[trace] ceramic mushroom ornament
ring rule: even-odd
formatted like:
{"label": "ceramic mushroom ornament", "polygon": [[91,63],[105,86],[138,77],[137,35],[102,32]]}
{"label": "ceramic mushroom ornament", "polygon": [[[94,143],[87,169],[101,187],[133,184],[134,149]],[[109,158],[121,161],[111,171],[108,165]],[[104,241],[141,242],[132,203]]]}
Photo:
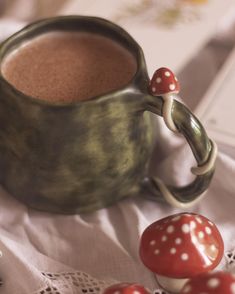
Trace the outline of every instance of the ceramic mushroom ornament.
{"label": "ceramic mushroom ornament", "polygon": [[138,284],[132,283],[118,283],[120,284],[115,284],[107,288],[103,291],[103,294],[150,294],[150,291],[148,290],[143,286]]}
{"label": "ceramic mushroom ornament", "polygon": [[189,280],[185,285],[181,291],[180,294],[235,294],[235,275],[227,272],[211,272],[209,273],[205,273],[201,275],[199,275]]}
{"label": "ceramic mushroom ornament", "polygon": [[180,89],[180,86],[178,80],[174,74],[171,70],[165,67],[163,67],[156,70],[150,82],[149,90],[152,95],[157,96],[161,96],[164,100],[162,112],[163,117],[166,124],[169,129],[175,132],[177,131],[177,129],[172,118],[171,113],[173,101],[173,95],[171,94],[178,94]]}
{"label": "ceramic mushroom ornament", "polygon": [[223,255],[224,249],[223,241],[219,231],[213,223],[203,216],[191,213],[183,213],[172,215],[155,222],[145,229],[141,237],[140,246],[140,257],[145,266],[155,273],[158,281],[162,288],[172,293],[178,293],[188,279],[197,275],[213,269],[218,265]]}

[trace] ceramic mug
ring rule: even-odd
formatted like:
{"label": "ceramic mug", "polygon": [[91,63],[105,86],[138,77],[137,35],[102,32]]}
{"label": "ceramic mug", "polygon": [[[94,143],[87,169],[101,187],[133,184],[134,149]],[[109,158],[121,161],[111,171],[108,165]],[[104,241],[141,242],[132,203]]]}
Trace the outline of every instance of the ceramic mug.
{"label": "ceramic mug", "polygon": [[86,31],[103,35],[118,42],[132,53],[137,63],[137,71],[129,84],[119,90],[84,101],[65,104],[39,100],[23,94],[10,84],[0,75],[0,182],[11,194],[31,207],[41,210],[60,213],[78,213],[92,211],[110,205],[123,198],[139,193],[156,200],[165,199],[170,203],[179,207],[184,207],[195,202],[208,187],[214,171],[214,162],[211,158],[215,148],[198,119],[180,102],[173,100],[170,113],[177,130],[186,138],[198,163],[198,169],[202,168],[193,182],[184,187],[166,186],[160,179],[148,177],[148,166],[153,147],[154,126],[151,120],[151,112],[161,116],[165,100],[160,96],[153,96],[149,91],[149,79],[142,49],[128,33],[118,26],[106,20],[94,17],[78,16],[62,16],[39,21],[29,25],[2,43],[0,47],[0,63],[6,55],[23,42],[45,32],[57,30],[68,31]]}

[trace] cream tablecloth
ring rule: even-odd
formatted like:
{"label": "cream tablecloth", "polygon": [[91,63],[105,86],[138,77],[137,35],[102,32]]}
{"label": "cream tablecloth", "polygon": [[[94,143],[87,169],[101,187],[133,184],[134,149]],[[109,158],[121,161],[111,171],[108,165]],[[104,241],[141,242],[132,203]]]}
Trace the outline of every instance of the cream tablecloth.
{"label": "cream tablecloth", "polygon": [[[147,225],[156,220],[167,215],[182,211],[168,206],[143,199],[139,197],[125,200],[111,207],[89,214],[65,216],[39,212],[31,209],[16,200],[0,187],[0,248],[3,254],[0,260],[0,275],[5,283],[0,289],[0,293],[9,294],[45,294],[100,293],[101,289],[115,281],[129,281],[141,283],[157,293],[161,293],[153,275],[141,264],[138,253],[139,239],[141,234]],[[219,267],[235,271],[233,261],[235,242],[235,149],[233,156],[219,153],[215,175],[206,197],[190,210],[204,215],[214,221],[220,229],[224,239],[226,252],[231,253],[225,258]],[[157,147],[162,153],[162,157],[152,164],[155,173],[167,181],[183,184],[189,180],[189,169],[194,163],[190,153],[183,141],[172,136],[161,123],[160,135],[161,139]],[[27,2],[20,0],[21,4],[12,1],[11,5],[0,21],[0,38],[3,39],[28,21],[38,17],[35,13],[34,6],[30,7],[31,13],[21,6]],[[68,8],[68,1],[58,1],[59,12],[65,3]],[[41,9],[43,15],[54,9],[50,5],[50,10]],[[15,17],[16,10],[20,8],[19,18]],[[47,2],[51,5],[52,1]]]}

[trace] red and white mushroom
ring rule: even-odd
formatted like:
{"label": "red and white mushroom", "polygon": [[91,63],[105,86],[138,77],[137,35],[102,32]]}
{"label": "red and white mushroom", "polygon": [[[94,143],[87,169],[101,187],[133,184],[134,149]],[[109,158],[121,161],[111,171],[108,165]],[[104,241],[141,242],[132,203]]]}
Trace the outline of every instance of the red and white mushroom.
{"label": "red and white mushroom", "polygon": [[175,93],[178,94],[180,90],[180,86],[178,80],[174,74],[171,70],[165,67],[163,67],[156,70],[151,80],[150,85],[150,90],[153,95],[158,96],[163,96],[170,95]]}
{"label": "red and white mushroom", "polygon": [[180,293],[183,294],[203,294],[201,293],[208,294],[235,294],[235,275],[228,272],[208,272],[210,273],[205,273],[197,276],[189,280],[184,286]]}
{"label": "red and white mushroom", "polygon": [[150,291],[148,290],[143,286],[139,284],[131,283],[117,283],[119,284],[115,284],[107,288],[103,291],[103,294],[150,294]]}
{"label": "red and white mushroom", "polygon": [[175,125],[171,115],[173,100],[172,94],[178,94],[180,89],[180,86],[178,80],[174,74],[170,69],[163,67],[156,70],[150,82],[149,89],[150,93],[155,96],[160,96],[162,97],[164,101],[163,105],[162,114],[165,122],[169,129],[173,131],[177,131],[177,129]]}
{"label": "red and white mushroom", "polygon": [[213,223],[203,216],[191,213],[179,213],[181,214],[172,215],[155,222],[145,229],[141,237],[140,246],[140,257],[145,266],[155,273],[159,283],[164,289],[173,293],[178,293],[188,279],[196,275],[206,272],[215,268],[219,263],[223,255],[224,249],[223,241],[220,233],[217,228]]}

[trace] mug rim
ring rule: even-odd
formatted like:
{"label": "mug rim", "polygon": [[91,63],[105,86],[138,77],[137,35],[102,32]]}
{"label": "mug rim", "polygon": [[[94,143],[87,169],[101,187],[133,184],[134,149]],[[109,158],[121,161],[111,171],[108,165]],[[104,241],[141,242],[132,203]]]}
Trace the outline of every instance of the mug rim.
{"label": "mug rim", "polygon": [[[83,104],[98,102],[105,100],[108,100],[115,96],[115,97],[120,95],[124,92],[128,91],[133,85],[138,85],[138,79],[144,76],[147,77],[146,66],[143,50],[133,37],[123,28],[115,23],[111,21],[104,18],[92,16],[74,15],[70,15],[66,16],[60,16],[45,18],[31,23],[27,25],[9,37],[0,44],[0,81],[7,86],[11,92],[15,93],[22,98],[36,104],[49,106],[56,107],[70,107],[79,106]],[[1,68],[1,64],[8,50],[7,46],[11,44],[15,40],[20,40],[25,37],[32,32],[38,29],[49,26],[56,23],[62,23],[68,21],[72,21],[83,20],[88,23],[98,24],[104,27],[106,27],[112,30],[127,41],[134,48],[135,52],[133,52],[133,49],[127,49],[132,53],[135,58],[137,67],[136,71],[129,82],[125,85],[116,90],[106,92],[106,93],[95,96],[85,100],[81,100],[69,102],[57,101],[52,102],[48,100],[40,99],[26,94],[19,90],[14,86],[3,76]],[[38,32],[34,37],[38,36],[46,32]],[[94,31],[94,33],[99,33],[99,31]],[[124,46],[123,44],[120,45]]]}

